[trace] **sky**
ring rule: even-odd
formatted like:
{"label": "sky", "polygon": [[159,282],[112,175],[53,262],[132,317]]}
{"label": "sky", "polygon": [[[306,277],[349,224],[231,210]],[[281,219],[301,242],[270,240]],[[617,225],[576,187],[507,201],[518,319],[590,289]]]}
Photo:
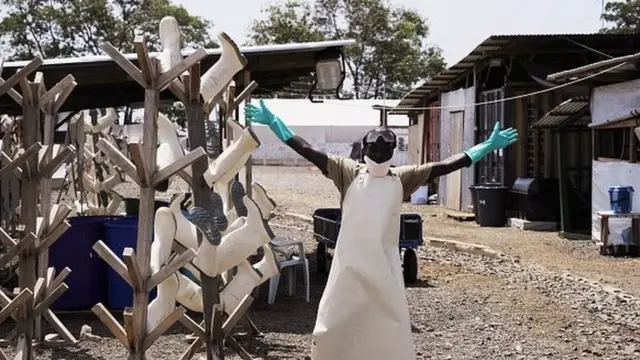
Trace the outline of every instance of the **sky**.
{"label": "sky", "polygon": [[[429,41],[441,48],[448,66],[455,64],[490,35],[513,34],[593,33],[598,31],[602,25],[600,18],[603,0],[391,0],[395,4],[416,10],[428,19],[431,31]],[[275,0],[252,0],[226,1],[174,0],[188,9],[192,13],[206,18],[214,22],[214,33],[224,31],[239,44],[245,43],[247,28],[252,20],[261,17],[261,10]]]}

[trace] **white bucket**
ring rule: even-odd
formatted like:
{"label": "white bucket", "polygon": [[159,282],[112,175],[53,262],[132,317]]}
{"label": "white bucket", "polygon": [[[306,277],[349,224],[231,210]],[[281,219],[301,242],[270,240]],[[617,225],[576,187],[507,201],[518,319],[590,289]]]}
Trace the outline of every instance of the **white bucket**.
{"label": "white bucket", "polygon": [[427,204],[428,200],[428,186],[420,186],[411,196],[411,204],[418,205],[422,205]]}

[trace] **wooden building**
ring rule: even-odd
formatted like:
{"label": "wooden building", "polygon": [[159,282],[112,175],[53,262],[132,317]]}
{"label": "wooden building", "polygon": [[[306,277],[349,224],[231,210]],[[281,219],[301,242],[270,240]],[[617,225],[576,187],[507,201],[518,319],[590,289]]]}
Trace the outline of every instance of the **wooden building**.
{"label": "wooden building", "polygon": [[[547,79],[559,84],[569,83],[577,78],[589,78],[584,82],[589,88],[590,96],[585,99],[588,117],[588,135],[593,139],[591,149],[587,150],[582,148],[580,157],[583,161],[586,154],[591,155],[587,164],[590,170],[589,185],[589,232],[593,239],[601,240],[601,222],[596,212],[610,210],[608,186],[633,186],[635,190],[633,197],[636,211],[640,198],[640,192],[639,135],[636,131],[640,125],[640,53],[613,58],[573,69],[549,75]],[[610,219],[609,224],[609,239],[613,242],[622,242],[622,232],[627,228],[631,228],[631,221],[627,219]],[[562,214],[563,231],[573,226],[572,199],[565,199]],[[559,152],[559,159],[573,156],[573,151],[566,142]]]}
{"label": "wooden building", "polygon": [[[572,83],[557,89],[546,78],[550,74],[603,60],[611,56],[622,56],[640,51],[640,38],[636,35],[604,34],[564,34],[560,35],[499,35],[489,37],[459,62],[406,94],[392,113],[407,114],[413,127],[410,131],[424,131],[421,136],[412,136],[423,141],[424,154],[420,162],[444,158],[457,151],[486,139],[491,132],[496,121],[502,121],[504,127],[516,127],[521,135],[517,145],[488,156],[471,169],[464,169],[460,175],[454,175],[440,181],[439,194],[441,203],[452,209],[466,211],[472,207],[468,186],[473,183],[498,182],[511,186],[517,177],[558,178],[556,134],[552,128],[532,127],[535,122],[565,101],[576,97],[589,95],[590,87],[581,83]],[[572,130],[566,137],[583,136]],[[462,138],[462,145],[457,143]]]}

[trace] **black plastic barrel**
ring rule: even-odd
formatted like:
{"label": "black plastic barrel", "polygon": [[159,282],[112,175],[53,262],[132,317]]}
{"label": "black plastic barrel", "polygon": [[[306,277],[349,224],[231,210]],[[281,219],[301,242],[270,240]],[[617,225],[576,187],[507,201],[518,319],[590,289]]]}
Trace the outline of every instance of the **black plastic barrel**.
{"label": "black plastic barrel", "polygon": [[475,222],[479,224],[480,224],[479,219],[477,198],[476,189],[481,186],[490,187],[502,187],[503,185],[499,183],[486,183],[482,184],[478,184],[470,185],[469,188],[471,195],[471,201],[474,211]]}
{"label": "black plastic barrel", "polygon": [[477,211],[476,220],[479,225],[485,227],[501,227],[505,225],[507,221],[506,212],[508,193],[508,188],[504,186],[492,184],[475,185]]}

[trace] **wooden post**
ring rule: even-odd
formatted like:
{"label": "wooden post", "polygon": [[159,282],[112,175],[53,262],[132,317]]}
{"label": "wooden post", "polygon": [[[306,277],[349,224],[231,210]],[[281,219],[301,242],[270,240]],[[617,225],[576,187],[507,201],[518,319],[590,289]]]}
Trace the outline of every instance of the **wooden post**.
{"label": "wooden post", "polygon": [[[68,160],[75,150],[71,145],[52,158],[52,138],[40,139],[40,112],[50,115],[57,111],[75,86],[74,78],[69,76],[45,93],[42,73],[36,73],[33,83],[25,78],[42,64],[41,58],[36,58],[6,81],[0,79],[0,94],[8,93],[11,98],[23,107],[23,146],[27,151],[13,159],[5,153],[1,153],[4,164],[0,173],[13,172],[22,179],[20,218],[24,226],[24,237],[19,241],[12,238],[4,230],[0,229],[0,239],[9,249],[0,259],[0,266],[4,266],[17,255],[19,259],[19,290],[13,300],[5,294],[0,294],[0,303],[3,307],[1,313],[0,322],[10,316],[17,321],[18,342],[16,359],[34,359],[33,348],[34,335],[39,338],[41,333],[34,333],[34,325],[40,325],[40,315],[44,315],[60,335],[67,341],[75,344],[76,340],[48,308],[52,303],[69,288],[63,282],[70,272],[67,267],[54,279],[55,269],[47,267],[47,250],[70,226],[65,220],[71,208],[58,206],[53,218],[50,213],[50,191],[47,191],[47,182],[58,167]],[[53,132],[53,117],[48,117],[45,126],[47,131]],[[18,94],[12,87],[19,83],[23,94]],[[39,196],[41,180],[45,185],[41,200]],[[40,258],[38,274],[36,278],[36,258]],[[39,204],[43,217],[38,216]],[[41,141],[49,145],[42,148]]]}
{"label": "wooden post", "polygon": [[146,360],[146,350],[185,313],[184,307],[178,307],[157,325],[155,329],[146,329],[148,297],[150,291],[175,271],[195,258],[196,252],[190,249],[161,268],[159,272],[151,276],[150,263],[150,251],[155,210],[155,187],[206,154],[203,148],[193,150],[164,169],[156,171],[157,139],[157,122],[160,90],[171,84],[181,74],[192,67],[207,55],[205,50],[201,48],[163,74],[159,74],[157,59],[150,58],[144,38],[136,35],[134,43],[138,58],[139,68],[134,65],[110,43],[102,44],[102,49],[132,78],[145,89],[143,137],[142,142],[131,146],[131,154],[133,162],[128,159],[112,144],[102,138],[98,143],[98,147],[140,186],[140,202],[136,250],[129,248],[125,248],[122,261],[106,247],[102,241],[95,243],[94,248],[103,259],[133,287],[133,308],[126,308],[124,312],[124,327],[119,324],[101,303],[93,307],[94,312],[129,351],[129,360]]}
{"label": "wooden post", "polygon": [[[43,136],[43,144],[48,147],[42,160],[42,164],[50,164],[53,159],[54,135],[56,124],[57,113],[77,84],[73,76],[69,75],[54,86],[41,97],[40,107],[45,116]],[[54,229],[50,227],[55,224],[50,222],[51,202],[51,197],[52,185],[51,176],[40,176],[42,189],[40,206],[41,214],[39,214],[43,217],[42,234],[48,234]],[[46,278],[49,271],[49,256],[48,247],[39,254],[37,274],[39,278]],[[36,321],[36,338],[39,342],[44,340],[41,318],[37,316]],[[57,206],[56,213],[58,209],[62,210],[61,214],[66,212],[65,219],[71,209],[67,207],[63,209]],[[73,145],[66,148],[73,149]]]}
{"label": "wooden post", "polygon": [[[38,178],[37,174],[38,160],[37,156],[33,156],[25,161],[27,171],[22,179],[21,196],[21,221],[24,226],[24,234],[36,233],[38,207]],[[40,116],[39,96],[40,92],[40,84],[32,84],[22,77],[21,83],[23,98],[22,106],[23,110],[23,148],[28,148],[38,143]],[[32,348],[34,332],[34,303],[28,300],[25,304],[23,311],[19,312],[18,330],[19,336],[18,344],[24,346],[17,351],[23,351],[23,359],[29,360],[34,359]],[[28,289],[33,292],[36,280],[36,263],[32,255],[35,251],[35,245],[32,241],[19,256],[19,289]]]}
{"label": "wooden post", "polygon": [[[204,340],[207,360],[224,359],[224,343],[221,330],[222,309],[220,305],[219,292],[220,276],[212,277],[207,276],[204,272],[200,272],[200,277],[203,296]],[[196,63],[190,70],[189,75],[182,78],[185,89],[188,134],[190,149],[198,147],[206,147],[205,116],[202,99],[200,95],[200,64]],[[192,189],[194,205],[201,207],[212,213],[213,207],[210,194],[211,190],[202,176],[195,176],[195,174],[204,174],[208,167],[207,157],[203,157],[191,164],[193,177]],[[202,240],[202,235],[198,231],[198,245]]]}
{"label": "wooden post", "polygon": [[[245,170],[245,187],[247,196],[251,198],[252,196],[252,186],[251,188],[252,180],[252,156],[249,157],[246,163]],[[250,71],[246,70],[243,72],[245,89],[247,89],[251,81],[251,75]],[[251,92],[248,93],[245,99],[246,103],[251,103]],[[251,128],[251,123],[248,119],[245,124],[247,128]]]}

